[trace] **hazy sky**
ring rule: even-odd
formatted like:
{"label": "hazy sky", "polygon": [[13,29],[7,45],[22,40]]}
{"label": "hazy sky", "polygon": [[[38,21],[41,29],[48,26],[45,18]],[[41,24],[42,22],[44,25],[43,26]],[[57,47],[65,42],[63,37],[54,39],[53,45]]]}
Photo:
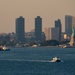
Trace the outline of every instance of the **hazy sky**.
{"label": "hazy sky", "polygon": [[9,32],[15,32],[15,19],[19,17],[19,16],[23,16],[24,17],[26,22],[25,21],[26,28],[25,26],[25,31],[29,31],[33,29],[34,29],[34,24],[35,26],[34,21],[35,21],[34,18],[38,17],[36,16],[41,16],[43,21],[43,29],[46,27],[54,27],[54,21],[58,19],[61,19],[63,30],[64,32],[64,28],[65,24],[64,26],[65,18],[64,20],[65,16],[66,15],[70,15],[75,16],[75,0],[0,0],[0,33],[4,32],[8,33]]}

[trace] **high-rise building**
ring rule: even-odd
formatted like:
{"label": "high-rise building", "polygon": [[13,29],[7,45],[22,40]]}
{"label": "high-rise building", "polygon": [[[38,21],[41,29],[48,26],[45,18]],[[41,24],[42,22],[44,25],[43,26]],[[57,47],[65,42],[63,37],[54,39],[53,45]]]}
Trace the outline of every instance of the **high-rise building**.
{"label": "high-rise building", "polygon": [[24,24],[24,19],[21,15],[20,17],[16,19],[16,40],[19,42],[24,42],[25,41],[25,37]]}
{"label": "high-rise building", "polygon": [[51,40],[55,40],[59,41],[59,28],[51,28]]}
{"label": "high-rise building", "polygon": [[73,27],[75,27],[75,17],[68,15],[66,15],[65,18],[65,32],[70,40],[71,37]]}
{"label": "high-rise building", "polygon": [[61,39],[62,27],[60,19],[59,19],[55,21],[55,28],[59,28],[59,41],[61,41]]}
{"label": "high-rise building", "polygon": [[36,19],[35,17],[35,37],[37,42],[42,42],[42,18],[39,16],[38,15]]}
{"label": "high-rise building", "polygon": [[68,15],[66,15],[65,18],[65,32],[70,39],[72,32],[72,16]]}
{"label": "high-rise building", "polygon": [[51,38],[50,39],[51,35],[51,28],[45,28],[44,31],[46,38],[46,40],[50,40]]}

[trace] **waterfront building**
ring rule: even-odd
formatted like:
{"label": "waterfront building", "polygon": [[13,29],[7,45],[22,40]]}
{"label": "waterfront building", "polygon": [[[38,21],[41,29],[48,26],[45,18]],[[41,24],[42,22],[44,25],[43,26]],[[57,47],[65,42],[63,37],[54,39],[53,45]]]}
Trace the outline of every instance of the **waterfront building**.
{"label": "waterfront building", "polygon": [[51,28],[51,40],[55,40],[59,41],[59,28]]}
{"label": "waterfront building", "polygon": [[24,27],[25,27],[24,24],[25,26],[24,21],[25,21],[23,17],[21,15],[20,17],[16,19],[16,40],[19,42],[25,42],[25,34]]}
{"label": "waterfront building", "polygon": [[50,36],[51,32],[50,34],[51,30],[50,32],[51,29],[50,28],[45,28],[44,31],[46,38],[46,40],[50,40],[51,38],[50,39],[51,35]]}
{"label": "waterfront building", "polygon": [[68,35],[64,33],[63,36],[64,40],[68,40],[67,36]]}
{"label": "waterfront building", "polygon": [[67,37],[65,33],[63,31],[61,34],[61,41],[64,41],[66,38]]}
{"label": "waterfront building", "polygon": [[66,15],[65,18],[65,32],[70,40],[71,37],[73,27],[75,27],[75,17],[68,15]]}
{"label": "waterfront building", "polygon": [[35,34],[36,42],[42,42],[42,18],[39,16],[38,15],[36,19],[35,17]]}
{"label": "waterfront building", "polygon": [[62,29],[61,31],[62,27],[60,19],[59,19],[55,21],[55,28],[59,28],[59,41],[61,41],[61,37]]}

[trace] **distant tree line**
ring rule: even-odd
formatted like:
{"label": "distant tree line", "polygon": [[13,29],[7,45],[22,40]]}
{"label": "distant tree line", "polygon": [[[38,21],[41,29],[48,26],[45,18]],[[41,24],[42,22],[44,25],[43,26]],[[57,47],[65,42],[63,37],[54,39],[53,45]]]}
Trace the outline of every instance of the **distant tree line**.
{"label": "distant tree line", "polygon": [[[0,38],[0,45],[5,46],[3,45],[10,46],[14,46],[18,43],[19,45],[19,42],[16,42],[16,40],[11,40],[10,35],[6,35],[5,37],[5,35],[1,35]],[[56,40],[46,40],[48,41],[44,41],[41,43],[40,44],[42,46],[56,46],[62,44],[60,45],[65,44],[66,44],[70,42],[69,40],[65,40],[60,42]],[[29,46],[31,46],[35,44],[36,45],[38,45],[40,43],[35,42],[29,42],[29,44],[28,42]]]}
{"label": "distant tree line", "polygon": [[60,42],[56,40],[48,40],[43,42],[42,41],[41,46],[57,46],[61,44],[61,45],[66,44],[70,42],[69,40],[62,41]]}
{"label": "distant tree line", "polygon": [[59,42],[56,40],[46,40],[48,41],[44,41],[44,42],[40,44],[43,46],[54,46],[59,45]]}

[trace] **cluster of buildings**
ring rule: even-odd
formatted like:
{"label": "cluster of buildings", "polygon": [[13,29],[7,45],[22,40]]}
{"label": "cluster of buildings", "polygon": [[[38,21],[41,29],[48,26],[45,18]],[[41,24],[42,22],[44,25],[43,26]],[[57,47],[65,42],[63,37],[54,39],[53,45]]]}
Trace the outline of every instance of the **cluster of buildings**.
{"label": "cluster of buildings", "polygon": [[[54,25],[54,27],[44,28],[44,31],[42,31],[42,25],[43,27],[42,22],[42,18],[39,16],[38,15],[35,19],[35,28],[29,32],[25,32],[25,17],[24,19],[21,15],[19,18],[16,18],[16,22],[15,25],[16,23],[15,27],[16,25],[15,29],[15,33],[12,33],[8,35],[11,37],[11,41],[14,40],[17,42],[26,43],[30,43],[35,42],[36,43],[40,43],[46,40],[56,40],[60,42],[64,40],[69,40],[70,41],[70,45],[75,45],[74,41],[75,43],[75,17],[74,16],[66,15],[65,16],[65,32],[62,32],[62,24],[60,19],[55,20]],[[2,37],[0,34],[0,39]]]}
{"label": "cluster of buildings", "polygon": [[21,15],[20,17],[16,19],[16,41],[19,42],[24,42],[28,43],[33,42],[40,43],[45,40],[45,36],[43,32],[42,31],[42,18],[39,16],[38,15],[36,19],[35,17],[35,29],[30,32],[27,32],[26,34],[25,29],[25,20]]}
{"label": "cluster of buildings", "polygon": [[46,40],[56,40],[60,42],[61,42],[61,36],[62,32],[61,28],[62,30],[62,25],[60,19],[59,19],[55,21],[55,27],[49,28],[45,28],[44,31],[46,38]]}
{"label": "cluster of buildings", "polygon": [[[50,28],[45,28],[43,33],[42,29],[42,25],[43,27],[42,22],[42,18],[39,16],[38,15],[35,19],[35,27],[32,31],[31,29],[31,32],[27,32],[26,34],[25,30],[25,20],[21,15],[20,17],[16,19],[16,40],[22,42],[39,42],[39,43],[45,40],[56,40],[60,42],[64,40],[71,40],[73,43],[72,39],[74,39],[73,36],[75,35],[73,35],[75,32],[74,33],[75,25],[75,17],[74,16],[66,15],[65,16],[65,31],[63,34],[62,29],[62,24],[60,19],[56,20],[55,19],[54,27]],[[73,34],[72,32],[73,30]]]}
{"label": "cluster of buildings", "polygon": [[56,20],[54,25],[56,25],[54,27],[50,28],[45,28],[44,31],[46,36],[46,40],[51,40],[49,39],[54,40],[58,40],[60,42],[65,40],[69,40],[70,42],[70,43],[71,46],[75,45],[75,17],[70,15],[65,15],[65,32],[63,34],[62,30],[62,26],[61,21],[60,19]]}
{"label": "cluster of buildings", "polygon": [[42,18],[39,16],[38,15],[36,19],[35,17],[35,29],[30,32],[28,32],[26,33],[24,29],[25,29],[24,25],[25,27],[25,20],[21,15],[20,17],[16,19],[16,40],[20,42],[38,42],[39,43],[46,40],[56,40],[60,42],[61,41],[61,37],[62,29],[61,31],[62,27],[61,29],[62,25],[60,19],[56,20],[55,23],[55,27],[53,28],[45,28],[43,33],[42,31]]}

